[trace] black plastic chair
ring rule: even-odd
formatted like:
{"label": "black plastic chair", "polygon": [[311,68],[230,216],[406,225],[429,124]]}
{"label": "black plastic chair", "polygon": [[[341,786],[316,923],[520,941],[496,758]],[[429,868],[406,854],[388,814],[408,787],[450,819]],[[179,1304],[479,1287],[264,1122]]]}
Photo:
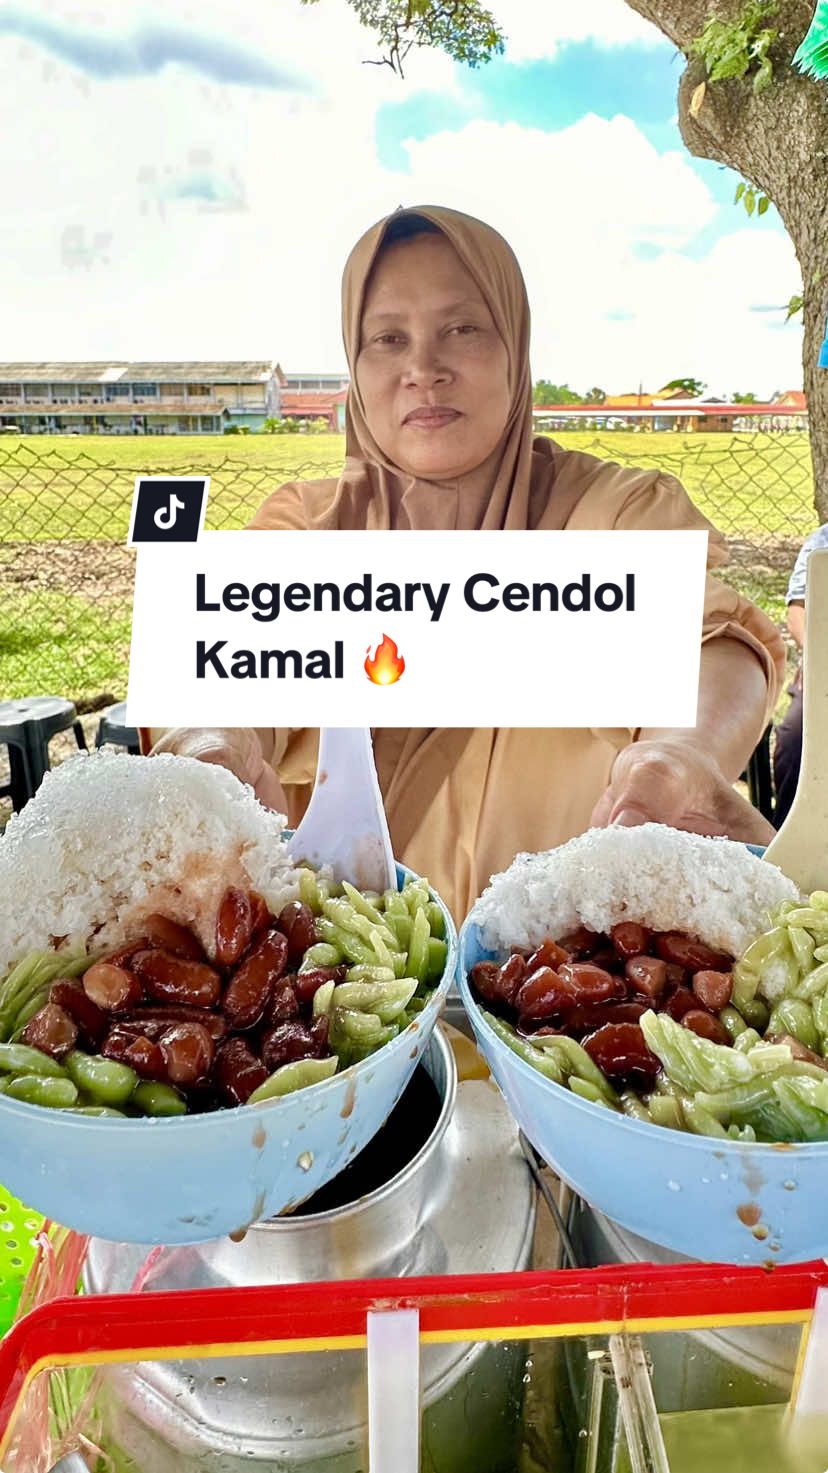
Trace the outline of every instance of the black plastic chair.
{"label": "black plastic chair", "polygon": [[0,702],[0,744],[7,747],[9,755],[10,782],[0,788],[0,796],[11,796],[14,811],[19,811],[34,795],[50,766],[49,744],[56,735],[71,729],[80,750],[87,750],[86,739],[74,703],[61,697],[41,696]]}
{"label": "black plastic chair", "polygon": [[140,755],[140,742],[138,730],[125,724],[126,702],[121,702],[107,709],[101,716],[95,741],[96,749],[106,744],[124,748],[132,755]]}
{"label": "black plastic chair", "polygon": [[769,822],[774,823],[774,794],[771,759],[771,747],[772,725],[768,725],[749,760],[743,779],[747,782],[751,803]]}

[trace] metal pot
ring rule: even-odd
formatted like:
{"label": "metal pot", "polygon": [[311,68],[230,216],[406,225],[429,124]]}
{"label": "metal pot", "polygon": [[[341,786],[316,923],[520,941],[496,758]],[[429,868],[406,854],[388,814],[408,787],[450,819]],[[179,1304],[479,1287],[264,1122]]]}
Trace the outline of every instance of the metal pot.
{"label": "metal pot", "polygon": [[[512,1119],[493,1083],[477,1078],[458,1083],[453,1051],[439,1028],[431,1039],[421,1065],[437,1090],[436,1121],[423,1144],[392,1178],[347,1206],[274,1220],[252,1228],[243,1239],[161,1250],[145,1285],[148,1290],[523,1269],[530,1262],[535,1212],[534,1191]],[[238,1359],[151,1363],[106,1371],[102,1399],[105,1447],[140,1473],[359,1473],[367,1467],[364,1354],[359,1350]],[[524,1353],[519,1343],[496,1345],[434,1345],[423,1348],[423,1469],[433,1473],[513,1473],[519,1431]],[[87,1260],[86,1285],[89,1292],[122,1292],[131,1289],[149,1250],[93,1239]]]}

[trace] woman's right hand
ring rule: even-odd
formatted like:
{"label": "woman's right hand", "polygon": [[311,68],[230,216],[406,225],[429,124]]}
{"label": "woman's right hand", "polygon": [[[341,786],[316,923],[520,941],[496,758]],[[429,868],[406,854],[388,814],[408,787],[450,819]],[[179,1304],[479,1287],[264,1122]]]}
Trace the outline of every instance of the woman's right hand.
{"label": "woman's right hand", "polygon": [[167,732],[153,747],[151,755],[163,753],[189,757],[223,766],[245,783],[252,787],[260,801],[266,806],[284,813],[286,809],[285,794],[272,767],[265,760],[259,735],[254,729],[238,728],[210,728],[204,729],[174,728]]}

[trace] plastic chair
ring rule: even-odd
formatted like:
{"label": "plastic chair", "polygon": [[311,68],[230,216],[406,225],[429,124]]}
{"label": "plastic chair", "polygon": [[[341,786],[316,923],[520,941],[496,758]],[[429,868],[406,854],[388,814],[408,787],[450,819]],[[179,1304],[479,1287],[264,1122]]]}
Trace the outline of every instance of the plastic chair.
{"label": "plastic chair", "polygon": [[86,739],[74,705],[71,701],[55,696],[41,696],[0,702],[0,745],[5,745],[9,751],[10,781],[0,789],[0,796],[11,796],[14,809],[18,812],[34,794],[50,767],[49,744],[57,734],[72,729],[80,751],[87,749]]}
{"label": "plastic chair", "polygon": [[106,744],[126,748],[129,754],[140,755],[140,743],[139,734],[136,728],[128,726],[125,719],[126,701],[110,706],[101,716],[95,741],[96,749]]}

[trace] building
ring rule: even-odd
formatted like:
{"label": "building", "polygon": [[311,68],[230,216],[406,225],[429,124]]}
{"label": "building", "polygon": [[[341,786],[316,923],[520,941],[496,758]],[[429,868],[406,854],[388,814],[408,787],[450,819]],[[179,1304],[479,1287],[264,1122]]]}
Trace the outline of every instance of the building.
{"label": "building", "polygon": [[636,429],[650,431],[696,432],[773,431],[783,430],[806,432],[808,428],[807,400],[801,391],[788,391],[767,403],[733,404],[715,399],[706,400],[647,394],[608,396],[602,404],[547,405],[533,407],[535,428],[551,431],[583,427],[598,429]]}
{"label": "building", "polygon": [[27,434],[216,434],[231,426],[259,430],[267,418],[281,416],[280,398],[286,378],[276,361],[245,361],[214,362],[34,362],[0,363],[0,431],[16,428]]}
{"label": "building", "polygon": [[307,422],[320,419],[326,420],[328,431],[343,433],[345,428],[345,404],[350,380],[347,373],[339,374],[308,372],[286,374],[281,400],[281,411],[284,418]]}
{"label": "building", "polygon": [[345,407],[347,395],[347,388],[334,393],[319,391],[295,392],[285,388],[280,397],[282,418],[308,422],[324,419],[330,432],[343,433],[345,428]]}
{"label": "building", "polygon": [[298,373],[284,375],[284,387],[287,391],[301,393],[307,392],[322,393],[332,395],[348,388],[350,380],[347,373],[340,374],[320,373]]}

